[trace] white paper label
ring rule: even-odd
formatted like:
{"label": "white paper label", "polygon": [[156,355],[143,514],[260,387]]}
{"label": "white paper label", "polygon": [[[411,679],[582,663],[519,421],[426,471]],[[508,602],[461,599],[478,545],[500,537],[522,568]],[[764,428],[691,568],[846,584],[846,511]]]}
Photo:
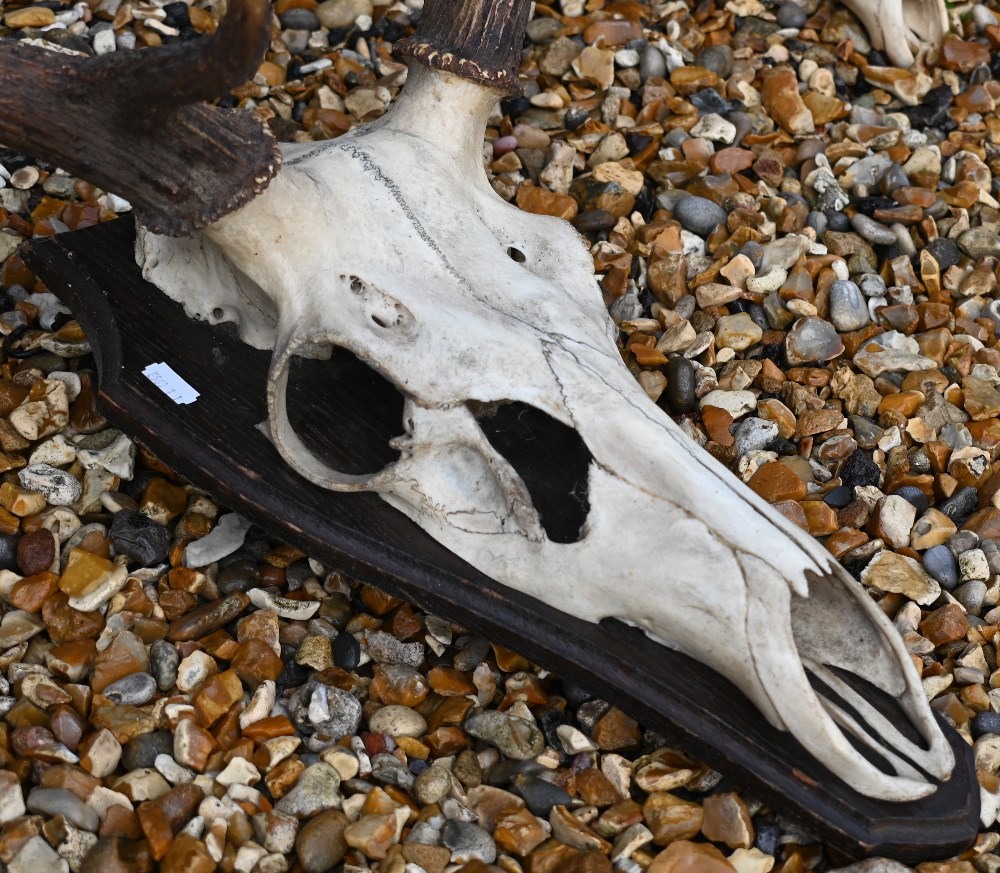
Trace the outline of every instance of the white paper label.
{"label": "white paper label", "polygon": [[182,405],[194,402],[201,395],[180,376],[167,363],[161,362],[148,365],[142,372],[149,379],[162,391],[176,403]]}

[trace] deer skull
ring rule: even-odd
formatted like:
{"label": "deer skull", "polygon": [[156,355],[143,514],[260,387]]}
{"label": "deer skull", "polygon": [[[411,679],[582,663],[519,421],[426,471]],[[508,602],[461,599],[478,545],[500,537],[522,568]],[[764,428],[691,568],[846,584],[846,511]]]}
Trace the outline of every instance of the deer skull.
{"label": "deer skull", "polygon": [[[188,239],[141,233],[137,254],[146,276],[200,320],[236,322],[245,341],[274,351],[267,391],[270,435],[285,460],[309,480],[332,490],[376,492],[454,552],[504,584],[591,621],[616,617],[714,667],[737,684],[772,723],[791,732],[835,773],[863,794],[900,802],[935,790],[926,775],[946,779],[954,763],[896,631],[863,590],[821,546],[778,514],[693,443],[649,400],[623,364],[593,273],[592,260],[576,231],[560,220],[523,213],[500,199],[488,185],[481,164],[483,129],[499,93],[489,85],[411,62],[405,92],[386,116],[337,140],[283,147],[283,168],[262,195]],[[333,347],[346,348],[390,380],[406,398],[396,463],[369,477],[341,473],[312,455],[288,422],[286,392],[292,356],[325,357]],[[528,404],[576,431],[590,452],[588,515],[575,543],[554,542],[547,536],[523,479],[490,443],[469,407],[506,401]],[[917,744],[901,735],[858,690],[851,674],[894,697],[924,740]],[[880,759],[878,766],[857,750],[860,745]]]}

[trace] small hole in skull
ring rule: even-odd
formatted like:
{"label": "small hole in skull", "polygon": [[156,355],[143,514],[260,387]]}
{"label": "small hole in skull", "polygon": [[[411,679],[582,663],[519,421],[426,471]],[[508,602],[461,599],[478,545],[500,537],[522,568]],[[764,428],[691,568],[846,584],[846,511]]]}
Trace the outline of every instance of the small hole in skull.
{"label": "small hole in skull", "polygon": [[219,319],[223,317],[224,313],[223,309],[219,307],[215,307],[212,311],[213,318]]}
{"label": "small hole in skull", "polygon": [[350,276],[350,288],[354,293],[358,293],[362,290],[363,286],[361,279],[355,276]]}
{"label": "small hole in skull", "polygon": [[511,464],[525,483],[546,534],[551,541],[559,543],[578,542],[589,511],[588,477],[592,456],[578,433],[540,410],[518,401],[478,406],[470,405],[483,432],[495,450]]}
{"label": "small hole in skull", "polygon": [[524,263],[526,260],[526,256],[524,252],[515,247],[509,247],[507,250],[509,257],[517,263]]}
{"label": "small hole in skull", "polygon": [[398,459],[399,453],[389,446],[389,441],[402,433],[404,398],[389,381],[345,349],[334,347],[329,361],[293,357],[290,367],[287,410],[291,425],[310,451],[329,466],[349,474],[359,475],[377,472]]}
{"label": "small hole in skull", "polygon": [[389,325],[383,318],[377,315],[373,314],[371,318],[374,323],[380,327],[387,328]]}

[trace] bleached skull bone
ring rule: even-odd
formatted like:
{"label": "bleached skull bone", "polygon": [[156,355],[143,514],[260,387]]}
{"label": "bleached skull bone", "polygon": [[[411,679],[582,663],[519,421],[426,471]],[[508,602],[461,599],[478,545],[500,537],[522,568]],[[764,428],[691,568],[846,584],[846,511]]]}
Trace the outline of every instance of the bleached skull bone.
{"label": "bleached skull bone", "polygon": [[948,28],[948,11],[944,0],[841,0],[856,15],[868,33],[873,48],[884,53],[893,66],[908,69],[914,65],[915,57],[922,47],[938,48]]}
{"label": "bleached skull bone", "polygon": [[[897,632],[865,592],[816,541],[788,522],[697,446],[645,395],[622,362],[586,246],[571,226],[557,219],[523,213],[494,194],[481,164],[483,129],[498,96],[485,86],[413,64],[403,94],[387,115],[334,141],[285,146],[283,168],[264,194],[189,240],[141,234],[136,253],[146,276],[200,320],[234,320],[247,343],[274,351],[268,389],[269,433],[284,459],[306,478],[332,491],[375,491],[444,545],[499,582],[590,622],[615,617],[713,667],[734,682],[775,726],[789,731],[832,771],[863,794],[902,802],[926,795],[952,771],[953,759]],[[344,347],[387,378],[406,397],[397,462],[371,476],[341,474],[310,453],[289,423],[284,404],[291,356],[325,357],[332,347]],[[490,443],[470,410],[470,403],[514,401],[534,407],[575,430],[590,452],[587,516],[576,543],[549,540],[523,479]],[[913,744],[842,678],[844,672],[860,677],[896,699],[923,739]],[[881,755],[881,767],[870,763],[854,743]]]}

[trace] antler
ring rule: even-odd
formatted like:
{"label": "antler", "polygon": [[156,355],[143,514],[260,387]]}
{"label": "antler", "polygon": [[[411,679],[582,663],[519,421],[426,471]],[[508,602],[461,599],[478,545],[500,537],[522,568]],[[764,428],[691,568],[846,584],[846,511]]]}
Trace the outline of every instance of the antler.
{"label": "antler", "polygon": [[266,49],[270,33],[271,8],[267,0],[233,0],[239,4],[230,9],[215,34],[192,42],[179,42],[160,48],[89,58],[74,57],[8,41],[0,41],[0,141],[63,168],[130,200],[144,225],[157,233],[183,236],[212,223],[264,191],[282,161],[273,137],[252,113],[221,110],[198,103],[221,95],[252,77]]}

